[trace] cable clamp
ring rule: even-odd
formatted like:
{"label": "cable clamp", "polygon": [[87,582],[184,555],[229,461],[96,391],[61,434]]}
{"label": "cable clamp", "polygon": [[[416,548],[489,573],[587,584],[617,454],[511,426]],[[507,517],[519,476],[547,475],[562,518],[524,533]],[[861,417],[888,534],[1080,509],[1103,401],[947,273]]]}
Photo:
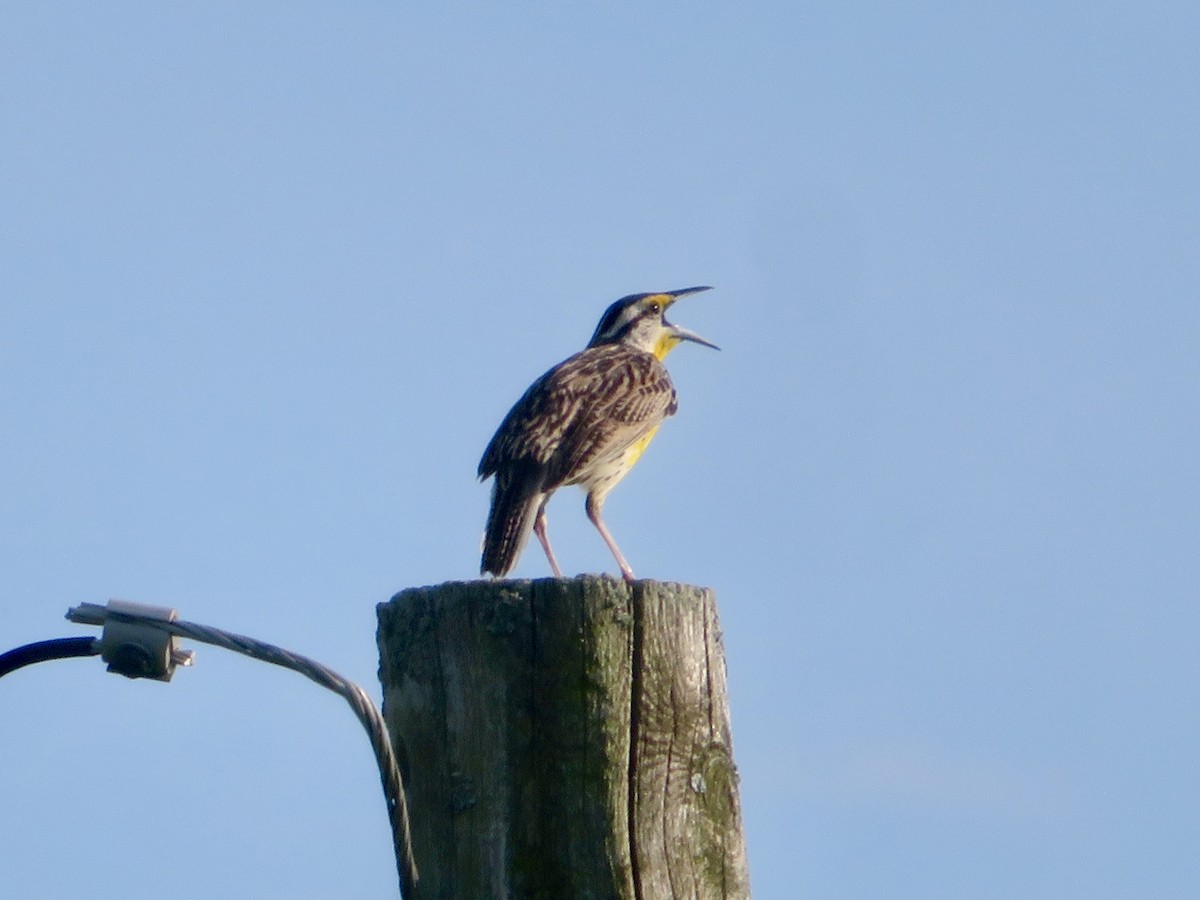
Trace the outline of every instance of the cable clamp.
{"label": "cable clamp", "polygon": [[110,671],[131,678],[147,678],[166,682],[170,681],[177,665],[190,666],[194,660],[194,651],[178,649],[175,636],[154,623],[174,623],[179,616],[176,609],[111,599],[106,606],[84,603],[67,611],[67,619],[80,624],[100,625],[103,629],[100,641],[100,652]]}

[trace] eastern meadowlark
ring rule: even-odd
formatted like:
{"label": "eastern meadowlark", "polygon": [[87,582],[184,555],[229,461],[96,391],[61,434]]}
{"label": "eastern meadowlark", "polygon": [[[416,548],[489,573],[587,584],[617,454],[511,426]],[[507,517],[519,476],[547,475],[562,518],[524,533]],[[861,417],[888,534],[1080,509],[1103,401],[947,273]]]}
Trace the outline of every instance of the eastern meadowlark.
{"label": "eastern meadowlark", "polygon": [[586,491],[586,513],[615,557],[625,580],[633,580],[633,573],[601,517],[606,496],[629,471],[651,441],[663,420],[677,411],[676,392],[662,361],[676,345],[687,340],[717,349],[715,344],[665,319],[664,313],[679,297],[710,289],[702,286],[667,292],[636,294],[617,300],[606,310],[586,348],[552,368],[530,386],[505,417],[484,453],[477,472],[482,481],[495,475],[482,552],[481,573],[502,577],[514,567],[532,532],[537,535],[556,577],[563,577],[548,539],[545,506],[556,489],[578,484]]}

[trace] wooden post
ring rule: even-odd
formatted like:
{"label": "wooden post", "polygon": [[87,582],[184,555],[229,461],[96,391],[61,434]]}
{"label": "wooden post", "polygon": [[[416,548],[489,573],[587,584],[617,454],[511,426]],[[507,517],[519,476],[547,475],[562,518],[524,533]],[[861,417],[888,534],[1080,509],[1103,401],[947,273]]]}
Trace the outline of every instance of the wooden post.
{"label": "wooden post", "polygon": [[724,658],[713,592],[689,585],[585,576],[573,579],[456,582],[404,591],[378,609],[384,712],[407,785],[419,879],[417,898],[582,898],[636,900],[750,897],[728,712]]}

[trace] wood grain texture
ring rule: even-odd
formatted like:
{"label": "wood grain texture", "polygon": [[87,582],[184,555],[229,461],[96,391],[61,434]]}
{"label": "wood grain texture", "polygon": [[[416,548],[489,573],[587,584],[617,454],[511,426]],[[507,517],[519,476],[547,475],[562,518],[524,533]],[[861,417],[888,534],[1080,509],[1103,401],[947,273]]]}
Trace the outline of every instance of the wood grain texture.
{"label": "wood grain texture", "polygon": [[415,896],[423,898],[746,898],[749,894],[736,775],[733,765],[723,655],[713,592],[693,586],[586,576],[574,579],[457,582],[403,591],[378,609],[384,711],[408,785],[415,847],[422,878]]}

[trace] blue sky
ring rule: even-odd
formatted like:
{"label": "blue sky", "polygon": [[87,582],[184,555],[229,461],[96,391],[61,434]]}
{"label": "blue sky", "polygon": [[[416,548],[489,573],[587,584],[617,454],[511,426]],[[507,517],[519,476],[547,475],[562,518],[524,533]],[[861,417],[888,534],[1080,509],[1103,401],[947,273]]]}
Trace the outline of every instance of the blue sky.
{"label": "blue sky", "polygon": [[[374,606],[404,587],[474,577],[488,490],[473,479],[478,457],[504,412],[534,377],[584,344],[606,304],[626,293],[711,283],[715,290],[681,301],[673,318],[723,346],[719,354],[686,344],[670,358],[681,409],[607,505],[606,518],[639,576],[712,585],[721,605],[752,880],[758,898],[1191,898],[1200,879],[1198,628],[1200,235],[1197,8],[1187,3],[925,4],[454,4],[418,11],[391,4],[30,4],[10,11],[0,37],[0,406],[7,426],[0,447],[0,649],[85,631],[61,620],[68,605],[117,597],[177,607],[184,618],[256,636],[313,656],[377,692]],[[386,897],[396,881],[371,752],[347,708],[297,676],[200,646],[197,665],[167,686],[110,677],[96,660],[38,665],[0,683],[0,895],[117,898],[129,855],[146,881],[186,897]],[[573,491],[550,504],[555,549],[567,573],[613,570]],[[548,574],[535,547],[515,574]]]}

